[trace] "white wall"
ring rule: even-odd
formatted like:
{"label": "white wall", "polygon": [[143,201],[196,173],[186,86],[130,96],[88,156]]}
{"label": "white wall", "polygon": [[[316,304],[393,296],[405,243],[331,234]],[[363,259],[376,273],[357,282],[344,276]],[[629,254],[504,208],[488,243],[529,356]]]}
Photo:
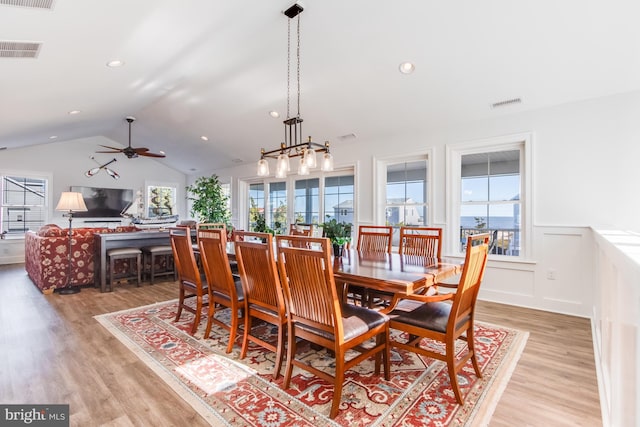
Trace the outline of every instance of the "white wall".
{"label": "white wall", "polygon": [[[143,190],[146,182],[170,182],[178,185],[178,213],[182,219],[187,217],[185,194],[186,175],[165,166],[158,161],[150,158],[140,157],[131,160],[122,154],[98,154],[94,152],[100,149],[99,145],[115,145],[112,140],[102,137],[92,137],[65,142],[51,143],[18,149],[0,151],[0,173],[25,172],[45,173],[52,176],[49,191],[48,223],[55,223],[63,227],[68,227],[68,220],[59,212],[55,211],[55,207],[62,191],[69,191],[69,186],[86,186],[112,188],[124,188],[136,190]],[[0,240],[0,264],[24,261],[24,244],[16,244],[14,240]],[[89,157],[93,155],[102,164],[114,158],[118,160],[109,166],[120,175],[120,179],[115,180],[102,171],[93,177],[85,177],[84,172],[98,165]],[[82,226],[84,219],[78,218],[73,221],[74,227]],[[126,224],[127,220],[122,221]]]}
{"label": "white wall", "polygon": [[[463,123],[448,128],[434,129],[426,128],[368,140],[336,141],[331,146],[337,165],[355,165],[358,200],[357,222],[374,223],[374,159],[433,149],[434,191],[435,226],[446,225],[445,148],[448,144],[533,132],[533,234],[532,251],[525,262],[490,262],[480,298],[587,317],[592,315],[593,266],[589,261],[592,238],[589,226],[640,231],[640,198],[638,194],[637,160],[640,156],[640,92],[624,94],[523,113],[504,115],[483,122]],[[233,194],[238,194],[238,179],[255,176],[255,163],[212,172],[233,182]],[[555,280],[546,279],[550,269],[554,270]],[[238,216],[238,199],[231,201]],[[256,147],[256,162],[260,152]]]}

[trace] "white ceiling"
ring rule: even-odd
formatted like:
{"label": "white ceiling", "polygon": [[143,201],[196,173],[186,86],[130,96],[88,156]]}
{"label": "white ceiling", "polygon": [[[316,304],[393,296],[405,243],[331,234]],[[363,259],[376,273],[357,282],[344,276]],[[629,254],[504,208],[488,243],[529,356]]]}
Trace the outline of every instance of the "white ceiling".
{"label": "white ceiling", "polygon": [[[278,0],[55,0],[52,10],[0,5],[0,40],[43,42],[37,59],[0,58],[0,147],[12,148],[52,142],[51,134],[59,141],[102,135],[124,146],[127,142],[126,116],[134,115],[132,145],[168,154],[161,162],[189,174],[258,160],[260,148],[275,149],[283,138],[286,109],[287,19],[281,12],[294,3]],[[536,0],[457,0],[304,0],[301,18],[301,115],[304,119],[304,135],[312,135],[317,143],[329,139],[335,147],[350,140],[339,137],[355,133],[357,140],[460,123],[640,89],[640,2],[629,0]],[[409,76],[397,70],[402,61],[414,61],[417,70]],[[491,103],[521,97],[522,103],[492,110]],[[114,58],[126,62],[122,68],[109,68],[105,64]],[[271,109],[282,113],[278,120],[268,116]],[[69,115],[70,110],[81,110],[81,114]]]}

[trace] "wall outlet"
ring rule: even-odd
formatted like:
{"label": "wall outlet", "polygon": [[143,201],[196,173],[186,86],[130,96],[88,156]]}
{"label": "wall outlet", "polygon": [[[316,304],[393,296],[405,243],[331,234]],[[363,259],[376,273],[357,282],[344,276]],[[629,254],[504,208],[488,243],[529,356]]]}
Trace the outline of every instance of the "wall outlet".
{"label": "wall outlet", "polygon": [[547,279],[550,280],[556,280],[556,270],[554,269],[549,269],[547,272]]}

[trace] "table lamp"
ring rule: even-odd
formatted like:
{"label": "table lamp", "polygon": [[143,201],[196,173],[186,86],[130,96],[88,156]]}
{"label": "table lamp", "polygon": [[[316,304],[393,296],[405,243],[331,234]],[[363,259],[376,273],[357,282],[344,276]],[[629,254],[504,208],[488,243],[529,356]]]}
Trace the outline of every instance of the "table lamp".
{"label": "table lamp", "polygon": [[70,294],[74,294],[80,292],[80,287],[71,287],[71,276],[72,268],[71,264],[72,258],[72,220],[74,212],[83,212],[88,211],[81,193],[77,192],[63,192],[56,207],[56,211],[65,211],[68,213],[63,215],[68,217],[69,221],[68,238],[69,236],[68,263],[68,271],[67,282],[64,288],[59,289],[59,293],[63,295]]}

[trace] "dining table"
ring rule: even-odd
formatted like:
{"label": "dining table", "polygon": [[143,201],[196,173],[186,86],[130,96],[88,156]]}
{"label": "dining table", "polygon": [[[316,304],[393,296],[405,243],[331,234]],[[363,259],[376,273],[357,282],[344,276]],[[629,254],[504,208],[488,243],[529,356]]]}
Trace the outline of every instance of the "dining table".
{"label": "dining table", "polygon": [[333,258],[333,265],[334,277],[337,285],[342,285],[343,291],[347,284],[358,285],[369,289],[403,295],[408,295],[424,291],[426,288],[436,285],[440,282],[457,274],[461,273],[463,265],[459,259],[449,258],[435,258],[422,256],[393,253],[382,253],[362,252],[355,249],[345,249],[342,256]]}

